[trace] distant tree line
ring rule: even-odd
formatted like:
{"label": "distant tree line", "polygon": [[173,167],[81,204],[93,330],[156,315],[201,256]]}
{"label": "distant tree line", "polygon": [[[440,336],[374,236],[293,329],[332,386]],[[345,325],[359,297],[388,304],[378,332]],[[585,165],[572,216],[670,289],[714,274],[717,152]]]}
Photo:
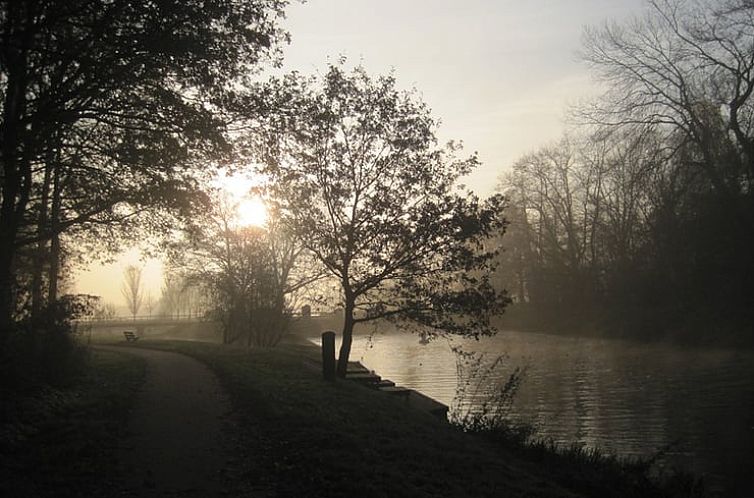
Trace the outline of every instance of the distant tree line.
{"label": "distant tree line", "polygon": [[208,299],[206,290],[198,283],[189,281],[173,268],[168,268],[163,275],[163,282],[160,291],[160,296],[155,307],[157,316],[170,317],[177,317],[200,318],[205,316],[210,305]]}
{"label": "distant tree line", "polygon": [[529,320],[551,328],[600,328],[628,335],[674,335],[682,339],[754,338],[754,191],[754,107],[751,95],[754,90],[754,6],[745,0],[708,1],[652,0],[646,16],[624,25],[611,24],[586,32],[583,56],[607,90],[599,99],[574,111],[581,125],[562,140],[520,158],[499,185],[509,198],[508,216],[510,224],[498,277],[530,311]]}

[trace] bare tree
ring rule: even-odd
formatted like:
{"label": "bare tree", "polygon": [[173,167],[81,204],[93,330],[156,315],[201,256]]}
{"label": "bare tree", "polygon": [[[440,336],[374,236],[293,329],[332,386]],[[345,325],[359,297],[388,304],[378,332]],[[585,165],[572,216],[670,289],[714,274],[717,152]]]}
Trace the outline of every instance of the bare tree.
{"label": "bare tree", "polygon": [[152,292],[147,292],[144,302],[148,314],[150,318],[151,318],[154,307],[155,302],[151,293]]}
{"label": "bare tree", "polygon": [[591,192],[596,189],[598,175],[596,170],[585,168],[578,148],[570,139],[564,139],[559,142],[542,148],[521,158],[514,164],[512,172],[504,177],[501,187],[510,199],[509,211],[520,210],[519,219],[524,223],[525,239],[530,241],[534,267],[529,289],[535,301],[548,300],[558,300],[568,295],[567,289],[579,288],[578,294],[585,294],[587,289],[592,287],[592,262],[590,249],[595,226],[595,207],[591,201]]}
{"label": "bare tree", "polygon": [[[567,138],[524,156],[515,163],[511,172],[501,178],[500,188],[510,200],[506,216],[517,224],[501,243],[510,253],[501,255],[509,273],[515,267],[519,275],[501,275],[506,282],[517,282],[520,295],[529,294],[535,302],[556,300],[599,291],[610,271],[628,271],[644,244],[655,207],[664,201],[657,194],[671,165],[662,164],[661,146],[653,133],[618,133],[616,129],[605,132]],[[574,286],[582,289],[574,294]]]}
{"label": "bare tree", "polygon": [[142,276],[142,269],[134,265],[129,265],[124,271],[124,281],[121,288],[121,292],[125,299],[130,312],[135,320],[138,312],[142,304],[144,296],[143,291],[141,278]]}
{"label": "bare tree", "polygon": [[754,106],[751,98],[754,88],[754,9],[748,0],[648,0],[648,15],[627,25],[613,24],[586,31],[584,57],[607,88],[606,93],[590,107],[582,110],[588,121],[602,125],[649,128],[662,132],[666,137],[678,136],[682,139],[667,141],[694,153],[688,167],[698,168],[706,175],[729,212],[749,229],[754,223],[744,197],[754,184]]}
{"label": "bare tree", "polygon": [[170,317],[177,317],[180,315],[181,299],[182,279],[171,271],[168,271],[163,277],[163,283],[161,289],[160,303],[163,315]]}

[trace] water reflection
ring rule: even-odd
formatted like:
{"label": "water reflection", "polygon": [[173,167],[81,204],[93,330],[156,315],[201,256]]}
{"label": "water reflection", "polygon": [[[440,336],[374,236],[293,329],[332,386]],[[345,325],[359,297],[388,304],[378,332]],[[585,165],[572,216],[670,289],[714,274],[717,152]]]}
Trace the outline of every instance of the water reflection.
{"label": "water reflection", "polygon": [[664,461],[667,466],[678,466],[706,475],[714,486],[724,486],[726,496],[751,496],[754,488],[754,353],[738,351],[686,349],[672,346],[639,344],[623,341],[502,332],[498,336],[477,341],[435,341],[423,346],[416,335],[383,333],[355,338],[353,357],[382,375],[401,384],[421,391],[451,406],[459,384],[457,358],[449,346],[455,345],[471,351],[486,352],[485,361],[490,363],[500,354],[508,355],[502,366],[467,402],[477,407],[495,385],[504,382],[516,366],[527,366],[525,379],[514,401],[512,417],[536,426],[540,434],[566,444],[577,442],[625,456],[649,456],[673,443]]}

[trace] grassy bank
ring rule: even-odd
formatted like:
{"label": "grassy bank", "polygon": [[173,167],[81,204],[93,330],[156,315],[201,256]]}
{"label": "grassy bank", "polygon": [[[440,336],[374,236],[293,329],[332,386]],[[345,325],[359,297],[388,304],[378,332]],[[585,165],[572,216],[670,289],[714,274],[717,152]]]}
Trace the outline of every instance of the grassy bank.
{"label": "grassy bank", "polygon": [[30,497],[109,496],[112,491],[110,484],[117,479],[116,444],[125,429],[125,422],[136,390],[144,378],[144,364],[132,355],[94,351],[86,355],[87,367],[65,387],[49,388],[31,395],[4,400],[0,425],[0,486],[3,496]]}
{"label": "grassy bank", "polygon": [[153,341],[139,345],[187,353],[208,364],[218,375],[231,396],[241,421],[247,465],[235,471],[239,477],[279,496],[377,497],[466,496],[538,496],[651,497],[684,496],[680,486],[667,492],[621,462],[584,451],[558,451],[543,444],[524,444],[514,439],[483,431],[477,434],[466,433],[425,413],[412,410],[403,401],[349,382],[328,383],[321,380],[316,349],[302,345],[287,344],[271,350],[243,350],[203,343]]}
{"label": "grassy bank", "polygon": [[187,353],[208,364],[218,375],[229,393],[242,421],[248,446],[248,458],[254,461],[244,477],[251,482],[265,481],[277,496],[370,497],[506,496],[515,497],[559,497],[578,496],[555,483],[535,466],[515,459],[479,438],[467,435],[425,413],[409,409],[402,400],[347,382],[327,383],[322,380],[311,350],[304,346],[288,345],[269,350],[242,350],[201,343],[156,341],[139,345]]}
{"label": "grassy bank", "polygon": [[709,496],[703,482],[694,475],[678,469],[670,469],[658,472],[655,466],[656,460],[662,456],[661,452],[651,458],[639,459],[627,459],[604,453],[600,450],[576,444],[569,446],[555,444],[552,440],[539,439],[529,427],[512,427],[504,423],[497,425],[486,420],[466,426],[467,431],[484,438],[518,458],[537,465],[540,469],[561,485],[590,497],[641,498],[704,498]]}

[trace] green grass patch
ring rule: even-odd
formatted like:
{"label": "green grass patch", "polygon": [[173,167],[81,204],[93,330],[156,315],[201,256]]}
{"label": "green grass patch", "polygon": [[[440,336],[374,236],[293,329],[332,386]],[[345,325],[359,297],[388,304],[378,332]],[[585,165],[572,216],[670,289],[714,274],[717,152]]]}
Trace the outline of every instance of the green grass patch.
{"label": "green grass patch", "polygon": [[139,346],[178,351],[195,357],[209,365],[217,374],[230,395],[246,433],[248,457],[254,463],[241,476],[251,482],[262,480],[277,496],[376,497],[500,496],[555,497],[578,496],[557,484],[536,466],[516,459],[483,439],[466,434],[426,413],[412,409],[404,401],[349,382],[324,382],[315,361],[318,350],[303,346],[287,345],[265,350],[243,350],[207,343],[140,341]]}
{"label": "green grass patch", "polygon": [[472,424],[465,427],[466,431],[482,437],[519,458],[535,464],[560,484],[590,497],[641,498],[703,498],[708,496],[704,483],[694,475],[678,469],[655,470],[655,461],[663,455],[661,451],[654,457],[645,459],[623,458],[581,445],[558,445],[551,440],[538,438],[529,426],[509,426],[502,422],[496,425],[484,424]]}
{"label": "green grass patch", "polygon": [[32,497],[111,496],[113,483],[118,481],[116,450],[119,438],[124,434],[127,419],[136,391],[143,381],[145,368],[143,361],[130,355],[103,351],[92,351],[83,358],[87,361],[86,369],[63,387],[53,388],[49,387],[30,395],[16,397],[4,401],[0,422],[0,487],[4,496]]}
{"label": "green grass patch", "polygon": [[353,497],[493,497],[560,497],[571,496],[633,498],[699,497],[704,495],[696,480],[682,473],[673,473],[660,480],[647,472],[647,462],[630,462],[581,447],[562,448],[545,441],[531,439],[517,430],[465,430],[410,407],[402,400],[347,381],[326,382],[321,379],[318,350],[307,344],[284,344],[273,349],[249,350],[207,343],[180,341],[139,341],[138,346],[181,352],[203,361],[214,370],[229,393],[241,421],[239,439],[240,459],[246,463],[228,472],[239,479],[235,495]]}

